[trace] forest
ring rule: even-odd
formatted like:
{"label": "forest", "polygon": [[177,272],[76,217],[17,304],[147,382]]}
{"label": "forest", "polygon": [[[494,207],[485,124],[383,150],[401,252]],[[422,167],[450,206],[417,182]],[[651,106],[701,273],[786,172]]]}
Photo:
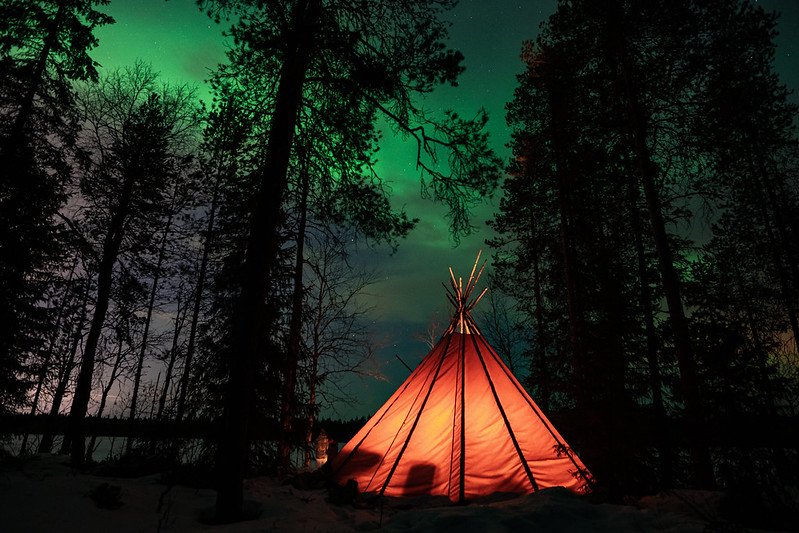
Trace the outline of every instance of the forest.
{"label": "forest", "polygon": [[[610,503],[675,488],[729,491],[766,506],[776,521],[796,502],[799,468],[799,148],[796,100],[774,67],[780,16],[748,0],[560,0],[545,22],[518,45],[518,74],[504,118],[511,138],[506,159],[492,147],[484,109],[469,116],[425,106],[424,98],[442,85],[456,88],[467,58],[448,43],[454,0],[196,0],[196,6],[229,42],[225,60],[208,75],[212,101],[202,102],[195,86],[168,81],[143,60],[119,69],[103,69],[93,56],[100,29],[116,22],[105,11],[111,0],[0,0],[0,445],[0,459],[61,453],[75,469],[92,470],[101,438],[119,436],[114,462],[131,466],[154,461],[161,469],[204,472],[216,490],[215,521],[232,522],[246,515],[245,479],[265,473],[283,480],[311,468],[322,408],[359,399],[351,376],[368,374],[381,353],[363,294],[372,289],[379,275],[352,260],[356,247],[401,248],[421,221],[394,200],[390,177],[381,172],[379,149],[385,136],[397,136],[413,147],[407,167],[421,196],[443,206],[451,243],[488,224],[489,295],[474,312],[484,334],[593,473],[593,497]],[[346,442],[361,422],[327,421],[328,432]],[[489,220],[476,220],[476,207],[497,198]],[[429,332],[431,347],[447,326]]]}

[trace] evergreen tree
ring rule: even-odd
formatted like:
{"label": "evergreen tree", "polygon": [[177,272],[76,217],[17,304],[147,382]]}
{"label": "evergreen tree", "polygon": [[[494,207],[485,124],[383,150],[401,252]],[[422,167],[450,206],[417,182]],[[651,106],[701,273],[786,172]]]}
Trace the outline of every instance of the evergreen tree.
{"label": "evergreen tree", "polygon": [[[552,384],[573,396],[578,410],[595,413],[605,427],[614,428],[614,409],[637,416],[630,399],[648,406],[652,443],[657,446],[661,487],[683,477],[672,460],[674,443],[665,430],[666,415],[684,415],[684,441],[692,451],[691,481],[697,485],[713,485],[714,474],[703,425],[735,406],[775,403],[780,339],[795,323],[795,175],[791,171],[796,137],[792,127],[796,111],[773,72],[775,17],[747,2],[650,2],[627,0],[608,3],[563,2],[522,56],[528,65],[509,109],[515,159],[494,226],[500,236],[491,243],[501,250],[499,265],[512,295],[516,284],[532,284],[534,291],[515,291],[519,307],[535,326],[534,364],[543,380],[553,375],[545,353],[553,338],[544,334],[542,313],[551,312],[550,327],[561,326],[554,339],[568,339],[569,387],[550,378]],[[651,482],[629,467],[622,474],[601,446],[604,439],[591,436],[585,458],[611,491]],[[712,237],[683,231],[702,218],[711,220]],[[651,461],[641,448],[633,450],[643,465]],[[614,446],[612,434],[606,434],[608,450]],[[623,438],[624,427],[611,429]]]}
{"label": "evergreen tree", "polygon": [[26,356],[32,356],[50,334],[46,331],[55,322],[38,303],[44,297],[50,283],[47,273],[58,259],[57,229],[53,217],[64,201],[64,188],[69,178],[67,153],[76,131],[71,82],[78,80],[97,80],[96,65],[88,54],[97,43],[93,30],[114,20],[94,8],[107,4],[108,0],[9,0],[0,4],[0,170],[0,299],[0,409],[12,408],[22,405],[28,385],[22,378]]}

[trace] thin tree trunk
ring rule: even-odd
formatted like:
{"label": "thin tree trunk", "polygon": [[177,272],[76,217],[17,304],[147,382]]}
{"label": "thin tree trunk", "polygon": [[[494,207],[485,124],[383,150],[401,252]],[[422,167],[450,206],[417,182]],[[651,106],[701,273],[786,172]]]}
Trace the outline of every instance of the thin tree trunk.
{"label": "thin tree trunk", "polygon": [[152,390],[153,394],[152,395],[152,399],[150,408],[149,419],[152,420],[155,414],[156,399],[157,391],[159,388],[161,376],[160,370],[157,376],[156,382]]}
{"label": "thin tree trunk", "polygon": [[71,462],[77,466],[82,465],[85,458],[85,438],[83,434],[83,421],[86,415],[91,393],[97,347],[105,321],[110,299],[113,280],[113,270],[117,259],[124,234],[124,224],[127,217],[135,179],[129,175],[125,180],[120,201],[111,218],[108,232],[105,238],[97,275],[97,298],[84,350],[67,429],[67,433],[71,443]]}
{"label": "thin tree trunk", "polygon": [[311,367],[309,373],[309,383],[308,426],[306,432],[306,466],[310,465],[310,450],[315,449],[313,441],[313,432],[315,421],[317,385],[320,381],[318,374],[319,368],[320,348],[321,340],[320,335],[324,314],[324,304],[325,284],[322,278],[318,284],[318,302],[314,319],[311,341]]}
{"label": "thin tree trunk", "polygon": [[[40,372],[37,379],[37,383],[30,411],[30,416],[33,417],[37,411],[41,393],[44,383],[47,377],[50,365],[50,361],[54,352],[55,345],[59,336],[59,330],[66,306],[66,294],[69,289],[69,286],[74,276],[76,265],[73,265],[65,287],[63,299],[59,308],[54,328],[50,338]],[[23,437],[20,449],[20,455],[25,455],[27,448],[27,444],[30,434],[26,432]]]}
{"label": "thin tree trunk", "polygon": [[575,397],[579,406],[588,409],[593,407],[584,385],[591,377],[586,367],[584,348],[582,341],[582,316],[578,306],[577,283],[577,272],[568,189],[569,169],[566,148],[568,142],[562,127],[567,121],[563,90],[565,83],[557,78],[557,72],[551,72],[548,90],[548,97],[552,134],[552,140],[555,162],[556,191],[560,221],[560,241],[563,260],[563,271],[566,291],[569,326],[569,341],[576,380]]}
{"label": "thin tree trunk", "polygon": [[631,173],[627,182],[630,223],[633,234],[634,249],[636,254],[639,283],[639,303],[645,327],[646,345],[646,357],[649,371],[650,385],[652,396],[652,405],[656,429],[656,441],[658,445],[660,468],[661,486],[670,487],[672,483],[672,452],[666,429],[666,416],[662,390],[662,380],[658,358],[657,338],[649,277],[643,241],[643,231],[639,206],[639,192],[638,185]]}
{"label": "thin tree trunk", "polygon": [[162,419],[172,379],[172,375],[177,355],[180,337],[185,317],[181,317],[181,295],[179,291],[177,299],[177,306],[173,336],[169,360],[166,370],[164,383],[159,400],[156,418],[160,420]]}
{"label": "thin tree trunk", "polygon": [[31,77],[31,82],[24,95],[18,112],[11,130],[10,137],[12,141],[23,138],[24,130],[30,119],[33,109],[34,100],[40,89],[48,60],[53,47],[57,43],[58,34],[66,9],[66,3],[60,0],[58,9],[43,42],[42,50],[40,51],[33,71]]}
{"label": "thin tree trunk", "polygon": [[[26,132],[33,116],[35,98],[41,89],[52,50],[57,41],[59,31],[67,8],[64,2],[59,2],[55,17],[47,23],[46,34],[32,70],[22,91],[21,98],[17,112],[7,133],[0,138],[0,178],[3,182],[3,192],[0,196],[0,209],[8,219],[13,220],[20,216],[40,227],[36,231],[39,237],[50,238],[55,230],[51,227],[46,229],[53,210],[40,203],[42,198],[27,198],[32,194],[54,192],[52,186],[46,183],[51,179],[46,172],[31,172],[31,165],[37,165],[31,160],[33,148]],[[42,242],[35,236],[26,236],[18,230],[7,227],[3,227],[4,239],[23,239],[28,241],[21,244],[37,248],[31,257],[30,250],[20,257],[2,257],[7,262],[3,269],[3,329],[0,333],[0,351],[16,350],[15,339],[26,325],[19,322],[24,319],[15,312],[15,300],[35,300],[37,295],[27,293],[31,286],[27,278],[34,267],[36,254],[43,252],[48,243]],[[4,54],[14,55],[16,46],[12,45],[10,50],[4,50]],[[26,434],[20,451],[26,451],[28,438]],[[14,255],[14,251],[4,246],[3,254]]]}
{"label": "thin tree trunk", "polygon": [[[102,417],[107,401],[108,396],[114,384],[119,376],[119,370],[123,357],[123,342],[121,336],[118,340],[117,354],[113,365],[111,371],[108,382],[102,389],[101,397],[97,412],[95,416],[98,419]],[[86,461],[91,463],[95,447],[96,439],[96,435],[93,435],[90,439],[87,447],[86,456]]]}
{"label": "thin tree trunk", "polygon": [[192,362],[196,344],[196,338],[201,308],[207,269],[213,240],[212,237],[217,206],[219,199],[219,191],[221,183],[221,172],[218,172],[215,180],[206,229],[200,265],[195,290],[189,333],[186,349],[183,372],[181,376],[175,418],[176,422],[180,422],[184,418],[185,408],[190,379]]}
{"label": "thin tree trunk", "polygon": [[[172,203],[164,229],[159,249],[154,272],[142,337],[140,349],[134,374],[134,380],[132,392],[131,404],[128,418],[131,424],[136,416],[137,405],[142,373],[147,346],[154,307],[164,259],[166,251],[167,240],[169,235],[174,214],[175,200],[177,196],[177,185],[173,194]],[[134,438],[130,437],[126,440],[125,451],[126,456],[131,454]]]}
{"label": "thin tree trunk", "polygon": [[[87,305],[91,287],[91,283],[87,280],[82,300],[80,317],[73,338],[67,361],[59,375],[58,381],[50,411],[50,416],[52,420],[59,414],[61,405],[68,386],[71,373],[75,365],[75,360],[80,343],[83,336],[83,329],[88,311]],[[38,450],[39,454],[50,453],[53,445],[53,433],[48,429],[42,437]],[[59,453],[66,454],[69,448],[69,439],[65,436]]]}
{"label": "thin tree trunk", "polygon": [[536,244],[532,245],[536,247],[533,253],[533,292],[535,304],[535,310],[534,314],[535,318],[536,342],[535,352],[537,373],[538,375],[536,383],[538,387],[539,393],[538,401],[544,411],[548,411],[550,399],[550,378],[548,370],[548,364],[545,358],[544,333],[543,300],[541,288],[540,255]]}
{"label": "thin tree trunk", "polygon": [[278,253],[278,231],[282,200],[287,186],[287,172],[297,117],[301,104],[302,92],[314,39],[314,29],[321,14],[321,0],[308,0],[297,3],[292,17],[293,35],[287,44],[279,81],[266,150],[266,158],[248,231],[247,248],[243,267],[241,290],[236,307],[228,386],[226,390],[217,464],[220,472],[216,507],[217,519],[224,522],[241,518],[243,499],[243,479],[249,459],[248,425],[254,393],[254,375],[259,355],[263,349],[260,341],[265,318],[264,305]]}
{"label": "thin tree trunk", "polygon": [[680,379],[694,466],[694,481],[700,487],[713,487],[715,483],[710,455],[704,434],[704,417],[699,390],[699,384],[690,333],[682,302],[680,283],[674,264],[673,254],[668,239],[663,216],[663,209],[655,181],[655,166],[651,160],[647,143],[647,126],[630,73],[629,60],[623,52],[622,73],[628,109],[628,126],[633,146],[638,173],[642,184],[664,290],[680,373]]}
{"label": "thin tree trunk", "polygon": [[288,351],[283,371],[284,378],[281,405],[281,433],[279,445],[279,458],[281,470],[287,471],[290,467],[290,459],[292,444],[292,430],[295,401],[296,373],[300,354],[303,319],[304,286],[303,282],[305,233],[306,233],[307,202],[309,189],[307,163],[301,160],[300,179],[300,196],[298,205],[299,217],[296,238],[296,253],[294,269],[293,289]]}
{"label": "thin tree trunk", "polygon": [[313,357],[312,371],[309,384],[309,394],[306,436],[305,440],[306,446],[304,456],[304,466],[307,470],[310,466],[311,458],[311,451],[313,448],[313,434],[315,422],[316,396],[316,375],[317,369],[318,357],[315,353]]}
{"label": "thin tree trunk", "polygon": [[695,482],[701,487],[713,487],[715,483],[709,451],[704,435],[703,424],[704,416],[701,403],[696,365],[687,321],[682,303],[680,284],[674,265],[673,255],[668,240],[659,197],[651,170],[652,164],[649,160],[645,146],[641,143],[640,135],[636,135],[639,167],[643,183],[647,207],[659,262],[660,270],[673,336],[680,373],[680,380],[691,442],[695,473]]}

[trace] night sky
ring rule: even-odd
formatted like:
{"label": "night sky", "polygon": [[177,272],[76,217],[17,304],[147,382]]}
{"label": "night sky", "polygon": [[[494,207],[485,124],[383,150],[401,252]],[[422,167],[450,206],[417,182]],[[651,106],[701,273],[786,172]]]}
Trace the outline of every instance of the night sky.
{"label": "night sky", "polygon": [[[496,197],[477,207],[473,213],[474,234],[462,238],[457,248],[449,233],[444,209],[420,198],[418,174],[414,167],[415,144],[394,137],[384,128],[386,137],[379,154],[381,176],[392,188],[394,206],[404,206],[410,216],[421,218],[419,225],[392,256],[385,248],[371,248],[361,245],[355,256],[355,262],[379,269],[382,281],[370,288],[370,302],[374,305],[373,326],[375,336],[383,342],[379,363],[380,371],[388,380],[364,380],[357,385],[362,389],[360,404],[351,406],[339,406],[338,414],[346,417],[372,414],[409,373],[393,355],[398,354],[411,365],[417,364],[428,348],[413,336],[423,332],[434,313],[445,321],[448,311],[441,282],[446,281],[448,265],[467,276],[478,248],[486,248],[482,242],[489,236],[485,223],[498,203]],[[555,10],[556,0],[529,0],[525,2],[505,0],[463,0],[449,15],[452,22],[450,45],[464,53],[466,70],[456,88],[444,87],[428,96],[422,104],[430,111],[452,109],[465,116],[472,116],[482,105],[490,115],[489,128],[494,148],[503,160],[509,159],[509,133],[504,121],[504,104],[511,99],[516,82],[515,75],[523,68],[518,56],[522,41],[535,38],[539,25]],[[96,32],[101,44],[92,54],[105,70],[127,66],[140,59],[150,63],[167,81],[196,83],[201,97],[209,101],[210,95],[205,81],[214,65],[225,61],[224,24],[216,25],[198,10],[193,0],[113,0],[104,10],[118,21]],[[799,50],[799,0],[762,0],[757,2],[768,10],[782,12],[776,66],[786,84],[793,89],[799,87]]]}

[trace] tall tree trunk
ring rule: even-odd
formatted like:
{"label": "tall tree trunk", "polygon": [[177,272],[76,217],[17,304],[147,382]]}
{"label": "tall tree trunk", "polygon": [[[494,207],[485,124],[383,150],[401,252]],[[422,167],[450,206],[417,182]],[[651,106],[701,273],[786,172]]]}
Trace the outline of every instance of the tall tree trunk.
{"label": "tall tree trunk", "polygon": [[[102,417],[107,401],[108,396],[120,373],[119,371],[123,357],[123,342],[121,336],[118,340],[117,353],[107,384],[102,389],[100,401],[96,415],[97,420]],[[86,452],[86,461],[90,463],[95,449],[96,437],[94,434],[89,441]]]}
{"label": "tall tree trunk", "polygon": [[304,468],[309,468],[311,460],[311,450],[314,449],[313,442],[313,434],[316,416],[316,397],[318,362],[318,354],[314,353],[312,356],[311,372],[309,380],[309,392],[308,409],[306,423],[306,431],[305,442],[306,446],[304,454]]}
{"label": "tall tree trunk", "polygon": [[184,417],[192,366],[193,357],[195,350],[197,332],[198,328],[208,264],[213,241],[212,237],[221,183],[221,171],[216,174],[205,233],[201,260],[194,295],[192,312],[183,370],[180,381],[175,419],[179,423]]}
{"label": "tall tree trunk", "polygon": [[306,468],[310,463],[310,450],[315,449],[313,441],[313,432],[315,423],[316,411],[317,387],[321,381],[318,374],[319,370],[319,365],[322,323],[324,319],[324,301],[326,289],[326,285],[323,279],[319,280],[318,287],[317,304],[312,331],[310,346],[310,354],[311,363],[308,380],[309,394],[306,439],[306,450],[305,454]]}
{"label": "tall tree trunk", "polygon": [[119,204],[113,211],[108,232],[105,237],[97,274],[97,295],[95,307],[84,349],[79,373],[70,413],[66,436],[71,442],[71,462],[77,466],[83,465],[85,457],[85,438],[83,434],[83,424],[91,394],[96,354],[99,341],[109,305],[113,280],[113,272],[124,234],[124,224],[128,214],[135,180],[133,176],[126,176]]}
{"label": "tall tree trunk", "polygon": [[704,415],[701,403],[696,365],[688,324],[682,304],[680,282],[674,264],[674,260],[665,225],[662,206],[656,182],[657,169],[651,158],[648,145],[647,119],[641,105],[622,29],[617,27],[610,30],[611,50],[615,50],[620,70],[619,74],[626,106],[626,126],[635,160],[636,169],[642,185],[660,270],[680,373],[680,381],[685,410],[688,434],[690,440],[695,484],[702,487],[711,487],[715,485],[711,459],[704,432]]}
{"label": "tall tree trunk", "polygon": [[657,338],[649,277],[643,239],[643,231],[639,206],[639,188],[631,172],[627,181],[630,224],[633,234],[633,242],[636,255],[639,284],[639,303],[645,328],[646,346],[646,358],[649,371],[650,385],[652,397],[652,407],[655,420],[655,440],[658,444],[658,448],[661,483],[661,487],[670,487],[672,483],[672,452],[666,428],[667,423],[662,391],[662,381],[658,357]]}
{"label": "tall tree trunk", "polygon": [[703,425],[704,416],[701,404],[695,359],[687,321],[682,303],[679,278],[674,267],[673,256],[665,227],[659,195],[655,183],[653,165],[648,156],[648,150],[641,136],[643,132],[640,124],[635,129],[637,159],[644,190],[651,227],[659,262],[660,271],[669,315],[680,373],[681,387],[690,437],[692,442],[692,454],[694,465],[695,482],[702,487],[713,487],[715,483],[709,451],[704,434]]}
{"label": "tall tree trunk", "polygon": [[576,381],[575,398],[579,406],[587,410],[593,407],[591,400],[586,393],[584,385],[591,377],[586,366],[586,356],[582,338],[583,322],[578,303],[577,284],[577,265],[574,247],[573,223],[571,214],[569,188],[570,171],[566,149],[568,141],[563,125],[568,122],[565,109],[564,92],[565,82],[559,78],[559,74],[553,69],[550,74],[550,83],[547,89],[553,150],[555,159],[555,171],[556,191],[560,221],[560,239],[569,323],[569,340]]}
{"label": "tall tree trunk", "polygon": [[[177,299],[177,305],[172,342],[168,364],[166,370],[163,387],[159,398],[156,418],[160,420],[162,419],[172,379],[172,375],[177,356],[181,331],[185,320],[185,310],[181,309],[181,295],[179,291]],[[180,316],[183,310],[184,316]]]}
{"label": "tall tree trunk", "polygon": [[53,47],[56,43],[66,9],[66,2],[60,0],[58,9],[54,18],[43,41],[43,45],[37,58],[35,66],[31,75],[30,84],[27,88],[24,94],[16,117],[9,136],[13,141],[23,138],[24,130],[30,119],[33,109],[33,105],[35,98],[41,87],[48,60]]}
{"label": "tall tree trunk", "polygon": [[[68,357],[59,374],[57,384],[49,414],[52,420],[58,415],[69,383],[70,377],[83,334],[83,330],[88,310],[87,305],[89,296],[91,289],[91,282],[87,280],[81,304],[81,313],[76,327]],[[54,438],[52,432],[49,428],[43,435],[39,444],[38,453],[42,454],[51,452]],[[62,454],[66,454],[69,448],[69,441],[65,435],[60,452]]]}
{"label": "tall tree trunk", "polygon": [[263,345],[261,341],[265,315],[264,304],[278,252],[278,231],[282,200],[287,186],[287,171],[298,113],[301,105],[302,91],[315,39],[315,29],[321,14],[321,0],[306,0],[297,3],[292,16],[292,31],[284,54],[267,144],[265,161],[248,230],[247,248],[242,273],[242,284],[236,307],[228,386],[226,390],[217,464],[220,472],[216,507],[217,519],[224,522],[241,518],[243,498],[243,479],[249,458],[248,424],[254,397],[254,375]]}
{"label": "tall tree trunk", "polygon": [[300,354],[303,319],[302,315],[304,298],[303,272],[305,263],[304,256],[308,194],[309,190],[307,162],[303,160],[300,164],[300,196],[297,208],[299,217],[296,238],[296,254],[295,261],[288,351],[283,371],[283,386],[280,417],[281,431],[279,446],[279,456],[280,466],[283,471],[287,471],[290,467],[290,460],[292,444],[292,429],[295,404],[295,393],[297,366]]}
{"label": "tall tree trunk", "polygon": [[[135,370],[130,409],[128,418],[131,424],[136,416],[137,405],[143,367],[145,358],[153,312],[155,304],[163,263],[165,256],[167,242],[174,214],[175,204],[177,196],[177,187],[176,185],[173,195],[172,203],[164,229],[157,257],[148,304],[147,310],[139,353]],[[126,441],[125,454],[131,454],[134,438],[130,437]]]}
{"label": "tall tree trunk", "polygon": [[543,300],[541,286],[540,255],[537,243],[533,243],[533,293],[535,305],[535,309],[534,313],[535,319],[536,342],[535,351],[537,375],[536,384],[538,388],[539,392],[538,402],[545,411],[549,411],[550,393],[551,388],[548,364],[546,360],[546,349],[544,343],[545,330],[543,311]]}
{"label": "tall tree trunk", "polygon": [[[12,94],[11,99],[20,98],[15,102],[8,102],[4,96],[4,109],[19,106],[7,132],[0,137],[0,179],[2,186],[0,197],[0,210],[3,214],[4,223],[0,245],[3,249],[3,267],[0,280],[2,287],[0,306],[0,358],[13,364],[20,361],[18,341],[35,334],[35,327],[26,320],[27,310],[36,306],[36,301],[43,293],[30,278],[31,274],[55,246],[53,220],[55,186],[48,170],[37,170],[36,151],[28,135],[33,114],[35,98],[42,88],[47,66],[67,9],[65,2],[59,2],[55,17],[47,21],[42,46],[19,94]],[[4,50],[3,55],[17,55],[13,44],[10,50]],[[8,28],[4,19],[4,34]]]}
{"label": "tall tree trunk", "polygon": [[152,390],[152,398],[150,408],[149,418],[152,420],[155,414],[156,404],[156,399],[158,388],[159,390],[161,376],[161,372],[159,370],[155,384]]}

